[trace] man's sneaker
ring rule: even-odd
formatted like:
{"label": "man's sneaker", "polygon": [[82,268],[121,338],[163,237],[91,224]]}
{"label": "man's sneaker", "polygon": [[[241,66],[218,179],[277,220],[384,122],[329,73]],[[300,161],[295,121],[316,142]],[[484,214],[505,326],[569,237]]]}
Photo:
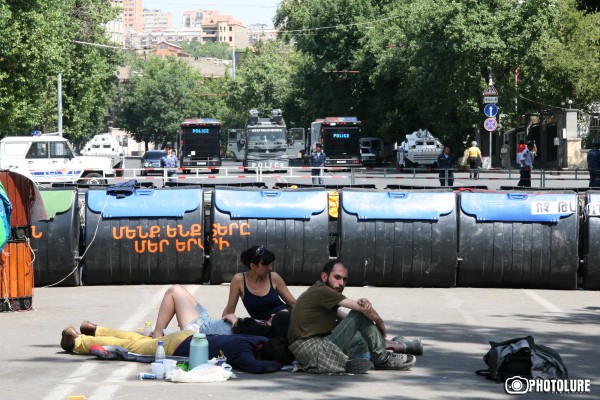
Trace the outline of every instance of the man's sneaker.
{"label": "man's sneaker", "polygon": [[351,359],[347,361],[345,367],[346,373],[353,374],[364,374],[369,370],[373,368],[373,363],[365,358],[357,358],[355,359]]}
{"label": "man's sneaker", "polygon": [[403,370],[410,369],[416,362],[416,358],[412,355],[393,353],[388,353],[388,357],[386,361],[382,363],[375,363],[375,368],[378,369]]}
{"label": "man's sneaker", "polygon": [[404,345],[405,349],[403,353],[407,354],[418,355],[423,355],[423,345],[420,339],[415,339],[409,340],[402,336],[398,336],[391,339],[391,341]]}

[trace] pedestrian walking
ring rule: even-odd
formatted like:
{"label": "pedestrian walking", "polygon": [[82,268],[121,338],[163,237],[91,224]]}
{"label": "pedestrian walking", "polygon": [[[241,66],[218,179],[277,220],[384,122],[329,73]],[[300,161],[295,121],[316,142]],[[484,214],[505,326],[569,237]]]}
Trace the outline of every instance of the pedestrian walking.
{"label": "pedestrian walking", "polygon": [[531,171],[533,168],[533,161],[537,153],[537,148],[534,140],[530,140],[532,141],[527,142],[527,146],[525,150],[520,154],[520,179],[517,186],[526,187],[531,187]]}

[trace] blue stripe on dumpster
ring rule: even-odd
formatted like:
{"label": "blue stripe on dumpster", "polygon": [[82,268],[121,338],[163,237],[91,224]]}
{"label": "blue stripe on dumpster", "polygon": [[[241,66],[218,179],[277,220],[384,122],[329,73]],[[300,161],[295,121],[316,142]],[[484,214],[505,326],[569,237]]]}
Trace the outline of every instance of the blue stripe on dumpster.
{"label": "blue stripe on dumpster", "polygon": [[104,189],[92,189],[87,192],[85,243],[85,282],[89,284],[139,284],[200,283],[203,275],[204,245],[205,238],[203,192],[197,187],[184,187],[186,188],[136,189],[131,191],[115,193]]}
{"label": "blue stripe on dumpster", "polygon": [[341,205],[338,228],[338,251],[349,271],[348,285],[451,287],[456,286],[457,252],[456,194],[446,189],[427,191],[395,192],[349,189],[341,191]]}
{"label": "blue stripe on dumpster", "polygon": [[557,222],[562,218],[567,217],[577,212],[577,195],[568,193],[562,194],[530,193],[500,193],[462,192],[460,206],[464,213],[475,217],[478,222],[490,221],[505,222]]}
{"label": "blue stripe on dumpster", "polygon": [[571,191],[526,193],[510,192],[462,192],[459,197],[459,253],[461,260],[458,270],[457,286],[559,289],[573,289],[577,287],[579,215],[577,194]]}
{"label": "blue stripe on dumpster", "polygon": [[441,216],[450,214],[454,210],[455,202],[455,194],[452,192],[441,192],[437,193],[425,192],[362,192],[344,191],[344,200],[342,206],[347,213],[356,215],[359,220],[380,219],[411,220],[438,220]]}
{"label": "blue stripe on dumpster", "polygon": [[142,189],[135,189],[131,195],[121,197],[113,195],[107,195],[107,190],[89,190],[87,198],[87,206],[90,211],[98,213],[102,212],[102,218],[153,217],[182,217],[187,213],[194,211],[200,206],[201,193],[201,189],[193,188],[187,188],[177,192],[177,196],[173,196],[173,193],[166,190]]}
{"label": "blue stripe on dumpster", "polygon": [[289,219],[301,219],[308,220],[312,216],[323,212],[327,205],[327,194],[323,191],[304,191],[299,189],[290,191],[270,190],[248,191],[237,191],[233,197],[229,191],[220,190],[216,190],[214,197],[215,207],[221,212],[229,214],[233,218],[266,218]]}
{"label": "blue stripe on dumpster", "polygon": [[307,285],[313,283],[318,276],[329,256],[328,212],[328,193],[323,188],[270,190],[218,187],[214,189],[211,217],[211,264],[210,283],[217,284],[230,281],[235,273],[248,270],[239,261],[241,252],[255,245],[264,245],[277,256],[273,269],[290,285]]}

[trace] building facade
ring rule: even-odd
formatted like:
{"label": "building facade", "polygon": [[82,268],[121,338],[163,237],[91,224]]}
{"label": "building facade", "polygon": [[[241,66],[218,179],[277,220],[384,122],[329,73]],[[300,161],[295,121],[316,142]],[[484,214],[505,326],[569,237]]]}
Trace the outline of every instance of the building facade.
{"label": "building facade", "polygon": [[165,12],[158,10],[154,10],[144,9],[143,13],[144,17],[143,30],[146,32],[156,30],[173,29],[172,16],[170,12]]}
{"label": "building facade", "polygon": [[248,37],[249,45],[252,46],[256,45],[260,41],[277,41],[277,31],[276,29],[265,24],[254,24],[249,26],[248,27]]}
{"label": "building facade", "polygon": [[126,35],[133,32],[142,32],[144,25],[143,4],[143,0],[122,0],[123,16],[125,33]]}
{"label": "building facade", "polygon": [[[119,46],[125,46],[125,40],[124,17],[122,10],[115,20],[109,21],[106,25],[106,31],[109,38],[112,42]],[[123,0],[111,0],[110,2],[113,7],[118,7],[122,9]]]}

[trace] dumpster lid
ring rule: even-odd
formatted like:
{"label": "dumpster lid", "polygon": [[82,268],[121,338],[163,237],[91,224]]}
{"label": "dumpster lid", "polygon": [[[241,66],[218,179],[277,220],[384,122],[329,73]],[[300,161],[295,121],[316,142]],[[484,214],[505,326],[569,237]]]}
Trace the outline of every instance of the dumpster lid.
{"label": "dumpster lid", "polygon": [[578,205],[576,193],[555,194],[523,192],[499,193],[461,192],[460,197],[460,206],[463,212],[475,217],[477,221],[520,222],[555,222],[576,212]]}
{"label": "dumpster lid", "polygon": [[40,190],[40,193],[43,200],[47,216],[49,220],[54,219],[57,214],[61,214],[66,212],[72,207],[73,203],[73,199],[75,195],[76,191],[71,189],[72,190]]}
{"label": "dumpster lid", "polygon": [[266,218],[289,219],[300,219],[309,220],[311,216],[324,212],[328,205],[327,192],[322,189],[265,190],[245,189],[216,188],[214,192],[214,205],[220,212],[230,214],[231,218]]}
{"label": "dumpster lid", "polygon": [[584,211],[586,217],[596,217],[594,218],[600,217],[600,192],[589,191],[591,192],[588,192],[585,206]]}
{"label": "dumpster lid", "polygon": [[418,220],[438,220],[440,216],[449,214],[455,209],[455,194],[451,192],[410,192],[388,191],[342,191],[342,207],[347,213],[357,215],[358,220],[377,219]]}
{"label": "dumpster lid", "polygon": [[107,189],[97,190],[90,190],[87,194],[87,206],[92,212],[101,213],[103,218],[149,217],[183,217],[186,212],[190,212],[195,210],[200,206],[202,199],[202,190],[198,188],[169,189],[136,189],[129,195],[123,197],[107,194]]}

